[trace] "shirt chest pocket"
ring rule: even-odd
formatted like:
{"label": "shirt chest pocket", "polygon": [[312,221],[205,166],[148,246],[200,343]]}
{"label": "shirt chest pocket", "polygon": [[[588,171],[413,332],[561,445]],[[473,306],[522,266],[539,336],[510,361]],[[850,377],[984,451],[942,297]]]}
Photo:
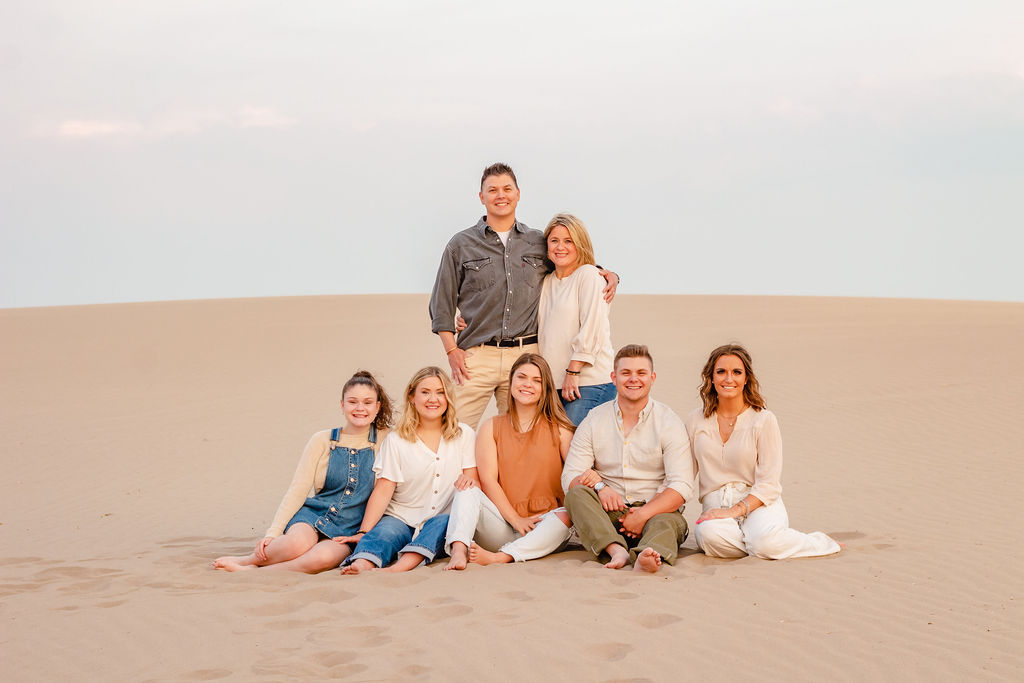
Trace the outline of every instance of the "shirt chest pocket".
{"label": "shirt chest pocket", "polygon": [[462,290],[468,292],[472,292],[484,290],[492,286],[495,282],[496,277],[495,272],[495,267],[491,262],[491,257],[485,257],[464,261],[462,265],[463,277]]}
{"label": "shirt chest pocket", "polygon": [[540,288],[544,277],[547,271],[544,259],[536,256],[525,255],[522,257],[524,276],[524,282],[530,289]]}

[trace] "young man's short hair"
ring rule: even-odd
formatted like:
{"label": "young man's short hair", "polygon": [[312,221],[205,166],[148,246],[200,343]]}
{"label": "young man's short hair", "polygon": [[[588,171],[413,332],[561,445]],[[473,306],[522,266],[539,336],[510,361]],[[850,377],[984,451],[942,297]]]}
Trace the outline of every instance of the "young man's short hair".
{"label": "young man's short hair", "polygon": [[617,369],[618,361],[623,358],[646,358],[650,363],[652,371],[654,367],[653,359],[648,349],[645,345],[633,344],[629,344],[619,349],[614,358],[613,364],[613,368]]}
{"label": "young man's short hair", "polygon": [[484,169],[481,179],[481,191],[487,178],[491,176],[509,175],[512,179],[517,189],[518,189],[518,183],[514,172],[508,164],[501,162],[497,162]]}

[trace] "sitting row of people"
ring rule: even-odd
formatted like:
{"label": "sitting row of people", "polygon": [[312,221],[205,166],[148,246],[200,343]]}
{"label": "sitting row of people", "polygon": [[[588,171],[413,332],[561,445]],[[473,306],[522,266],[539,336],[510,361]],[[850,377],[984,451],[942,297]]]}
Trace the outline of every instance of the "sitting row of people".
{"label": "sitting row of people", "polygon": [[684,422],[668,406],[649,397],[656,378],[652,357],[645,346],[628,345],[615,354],[610,375],[615,398],[593,408],[576,429],[565,413],[548,363],[538,353],[521,354],[509,372],[508,411],[484,422],[478,433],[457,419],[451,379],[437,367],[424,368],[413,377],[404,393],[404,408],[395,430],[386,434],[394,412],[388,396],[370,373],[358,372],[344,385],[341,402],[345,426],[312,435],[270,528],[249,555],[217,558],[213,566],[227,570],[275,568],[315,573],[342,565],[343,574],[357,574],[365,570],[406,571],[449,552],[448,569],[464,569],[468,562],[486,564],[536,559],[576,541],[612,570],[633,564],[635,569],[656,572],[663,562],[672,564],[689,532],[681,509],[696,494],[703,506],[694,531],[699,550],[716,557],[754,556],[773,559],[827,555],[841,550],[835,541],[821,532],[807,534],[791,529],[781,497],[781,438],[776,417],[767,409],[747,351],[736,344],[715,348],[704,367],[700,392],[703,405]]}

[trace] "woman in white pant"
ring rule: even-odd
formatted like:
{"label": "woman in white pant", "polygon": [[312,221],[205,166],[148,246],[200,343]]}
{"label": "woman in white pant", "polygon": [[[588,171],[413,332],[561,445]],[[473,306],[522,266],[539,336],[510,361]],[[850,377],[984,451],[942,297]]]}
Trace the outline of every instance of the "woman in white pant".
{"label": "woman in white pant", "polygon": [[698,477],[702,513],[695,524],[697,546],[708,555],[719,557],[738,557],[750,555],[766,559],[779,559],[828,555],[840,551],[840,545],[822,532],[804,533],[789,528],[788,514],[781,498],[782,451],[780,430],[774,414],[767,410],[752,368],[749,353],[740,345],[726,345],[715,348],[703,369],[700,393],[704,405],[688,417],[686,424]]}
{"label": "woman in white pant", "polygon": [[539,354],[528,353],[520,356],[512,366],[509,381],[509,412],[484,422],[477,433],[476,458],[480,487],[457,491],[451,510],[446,538],[446,549],[452,557],[446,569],[464,569],[469,561],[483,565],[535,559],[555,551],[569,539],[571,522],[564,508],[560,476],[574,428],[561,405],[549,365]]}

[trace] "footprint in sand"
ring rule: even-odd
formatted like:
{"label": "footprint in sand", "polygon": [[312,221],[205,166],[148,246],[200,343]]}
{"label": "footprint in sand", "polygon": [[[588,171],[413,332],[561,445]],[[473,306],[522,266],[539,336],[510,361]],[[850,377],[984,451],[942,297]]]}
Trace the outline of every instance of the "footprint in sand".
{"label": "footprint in sand", "polygon": [[214,680],[229,677],[234,673],[230,670],[226,669],[199,669],[184,674],[184,678],[187,680]]}
{"label": "footprint in sand", "polygon": [[585,651],[593,658],[608,662],[623,660],[634,648],[630,645],[623,643],[609,642],[592,645],[585,648]]}
{"label": "footprint in sand", "polygon": [[275,602],[247,609],[245,612],[253,616],[279,616],[292,613],[302,608],[304,603],[288,600],[279,602]]}
{"label": "footprint in sand", "polygon": [[342,651],[338,652],[322,652],[317,654],[312,657],[314,661],[327,668],[332,668],[352,664],[354,660],[358,657],[358,653],[351,651]]}
{"label": "footprint in sand", "polygon": [[524,602],[528,602],[534,600],[534,597],[525,591],[510,591],[508,592],[500,593],[499,596],[507,599]]}
{"label": "footprint in sand", "polygon": [[456,604],[437,607],[427,607],[421,608],[420,612],[423,617],[429,621],[439,621],[450,618],[463,616],[474,611],[472,606],[461,604]]}
{"label": "footprint in sand", "polygon": [[612,593],[607,595],[607,597],[620,600],[631,600],[636,599],[640,596],[638,594],[629,592],[622,592],[618,593]]}
{"label": "footprint in sand", "polygon": [[393,640],[390,636],[386,635],[388,629],[376,626],[361,626],[345,629],[344,635],[344,639],[350,638],[352,643],[361,647],[376,647],[388,644]]}
{"label": "footprint in sand", "polygon": [[[0,559],[0,566],[24,565],[37,564],[44,561],[42,557],[15,557],[11,558],[6,558]],[[46,562],[50,564],[63,562],[59,560],[46,560]]]}
{"label": "footprint in sand", "polygon": [[128,601],[124,600],[114,600],[98,603],[97,602],[96,607],[105,608],[109,608],[116,607],[123,604]]}
{"label": "footprint in sand", "polygon": [[646,628],[651,629],[658,629],[680,621],[681,617],[673,614],[665,613],[654,613],[638,616],[632,620]]}
{"label": "footprint in sand", "polygon": [[403,668],[398,672],[401,674],[400,679],[407,680],[414,677],[421,677],[433,670],[429,667],[418,665],[409,665]]}

